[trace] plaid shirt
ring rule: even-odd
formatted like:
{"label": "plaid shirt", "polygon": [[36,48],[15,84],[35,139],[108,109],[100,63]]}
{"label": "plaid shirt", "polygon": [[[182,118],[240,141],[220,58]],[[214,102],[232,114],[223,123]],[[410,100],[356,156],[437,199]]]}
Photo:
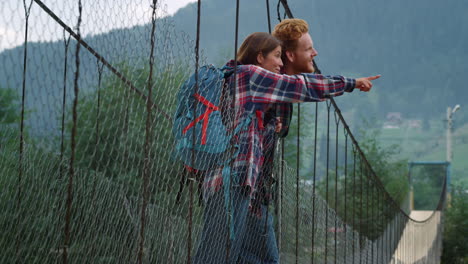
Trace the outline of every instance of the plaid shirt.
{"label": "plaid shirt", "polygon": [[[330,97],[342,95],[345,91],[352,92],[355,86],[355,79],[346,78],[341,76],[327,76],[305,73],[292,76],[274,73],[254,65],[242,65],[238,64],[236,76],[232,75],[227,79],[230,91],[234,91],[234,80],[237,84],[235,92],[235,125],[246,118],[252,117],[250,124],[247,128],[237,134],[233,143],[240,146],[240,152],[232,164],[231,173],[233,186],[245,186],[250,187],[250,194],[252,199],[258,197],[257,192],[263,181],[262,176],[263,165],[265,161],[265,151],[273,151],[275,143],[275,134],[276,118],[271,118],[269,122],[264,123],[265,113],[270,110],[275,113],[276,117],[289,119],[291,110],[287,103],[312,102],[323,101]],[[222,168],[218,168],[207,172],[204,179],[203,186],[205,200],[223,187]],[[229,61],[226,66],[234,67],[234,61]]]}

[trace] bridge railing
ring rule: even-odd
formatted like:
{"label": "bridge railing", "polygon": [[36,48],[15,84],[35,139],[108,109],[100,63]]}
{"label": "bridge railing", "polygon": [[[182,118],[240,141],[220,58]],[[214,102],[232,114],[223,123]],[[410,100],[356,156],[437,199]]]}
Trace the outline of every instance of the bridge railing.
{"label": "bridge railing", "polygon": [[[179,31],[170,18],[160,18],[159,5],[149,6],[143,1],[118,8],[123,11],[108,21],[91,15],[93,9],[104,15],[115,6],[94,5],[73,1],[64,4],[25,0],[17,9],[3,4],[11,13],[0,18],[5,25],[19,17],[24,24],[11,41],[22,45],[0,52],[0,89],[2,93],[0,158],[0,224],[6,232],[0,239],[2,263],[70,263],[189,263],[196,249],[202,223],[203,206],[199,206],[196,185],[183,189],[180,205],[175,202],[183,165],[174,163],[170,153],[173,147],[171,114],[174,110],[177,88],[193,72],[196,56],[192,51],[195,43],[189,36]],[[424,228],[440,217],[437,213],[424,222],[417,222],[400,208],[408,190],[404,180],[392,188],[393,198],[386,189],[392,180],[391,175],[380,175],[370,165],[372,157],[366,157],[346,121],[356,117],[341,112],[334,99],[327,102],[306,104],[295,109],[297,115],[290,129],[289,140],[282,141],[277,147],[273,175],[276,181],[270,188],[274,198],[267,213],[274,215],[277,241],[282,263],[388,263],[392,261],[408,224]],[[115,23],[123,23],[120,29],[104,34],[83,37],[86,27],[91,24],[108,29]],[[57,41],[44,43],[29,40],[40,35],[47,29]],[[440,248],[440,223],[437,238],[431,247]],[[57,13],[78,15],[77,23],[68,16],[59,17]],[[138,23],[130,24],[138,14],[147,14]],[[0,46],[7,45],[10,39],[1,38]],[[45,27],[51,20],[56,27]],[[206,64],[205,58],[201,56],[200,65]],[[144,6],[142,13],[136,6]]]}

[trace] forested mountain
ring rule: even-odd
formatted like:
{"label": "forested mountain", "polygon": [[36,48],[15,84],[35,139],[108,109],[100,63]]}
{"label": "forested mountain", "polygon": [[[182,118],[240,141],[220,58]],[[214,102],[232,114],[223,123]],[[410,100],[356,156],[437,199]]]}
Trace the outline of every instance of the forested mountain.
{"label": "forested mountain", "polygon": [[[337,99],[344,111],[352,111],[359,116],[374,116],[381,120],[390,112],[401,112],[406,118],[425,119],[444,119],[446,106],[468,102],[468,90],[465,83],[465,72],[468,68],[468,2],[461,0],[438,1],[434,0],[392,1],[361,0],[357,1],[329,0],[290,0],[289,4],[294,15],[309,22],[312,36],[319,54],[316,60],[323,74],[341,74],[353,77],[364,75],[383,74],[372,93],[364,95],[358,93]],[[201,46],[207,61],[219,65],[233,56],[235,23],[235,1],[203,0],[201,14]],[[29,100],[45,100],[40,104],[44,109],[48,108],[48,97],[60,98],[63,76],[63,43],[59,41],[46,43],[30,43],[28,59],[30,72],[26,75],[30,87]],[[126,60],[147,59],[149,52],[149,39],[150,29],[148,25],[115,30],[86,38],[92,46],[112,63],[119,63]],[[268,31],[266,1],[245,1],[240,2],[239,44],[250,33],[256,31]],[[21,83],[23,47],[18,47],[0,53],[0,84],[19,90]],[[174,30],[186,33],[190,39],[194,39],[196,28],[196,4],[193,2],[166,20],[172,21]],[[86,51],[82,51],[81,67],[82,87],[94,87],[97,81],[96,60]],[[182,43],[172,43],[174,49],[181,49],[186,56],[180,60],[193,61],[193,43],[187,40]],[[272,26],[278,23],[276,7],[276,1],[269,1]],[[468,122],[468,115],[462,111],[457,114],[458,121]],[[40,87],[57,87],[54,92],[41,93]],[[74,62],[69,62],[68,76],[73,76]],[[73,40],[68,53],[71,58],[74,53]],[[159,45],[167,36],[159,35]],[[165,58],[156,57],[157,61]],[[73,79],[69,78],[70,86]]]}
{"label": "forested mountain", "polygon": [[[377,118],[384,118],[387,112],[401,112],[406,117],[431,119],[435,117],[443,118],[447,106],[468,101],[468,90],[465,85],[464,74],[468,67],[468,3],[460,0],[437,1],[433,0],[398,1],[379,1],[365,0],[353,1],[331,0],[324,1],[290,0],[289,4],[294,15],[309,22],[313,39],[319,54],[316,61],[324,74],[342,74],[356,76],[381,73],[383,77],[377,83],[375,91],[379,95],[370,100],[358,105],[352,100],[340,98],[340,104],[346,108],[357,107],[362,114],[376,113]],[[208,0],[203,2],[202,35],[203,48],[210,51],[209,55],[214,62],[219,55],[232,54],[233,47],[235,3],[227,4],[222,1]],[[268,31],[265,1],[241,1],[240,18],[240,40],[252,31]],[[174,19],[179,27],[188,32],[194,32],[195,10],[197,5],[193,4],[175,14]],[[277,22],[276,3],[271,3],[271,15],[274,26]],[[465,122],[468,115],[464,115]]]}

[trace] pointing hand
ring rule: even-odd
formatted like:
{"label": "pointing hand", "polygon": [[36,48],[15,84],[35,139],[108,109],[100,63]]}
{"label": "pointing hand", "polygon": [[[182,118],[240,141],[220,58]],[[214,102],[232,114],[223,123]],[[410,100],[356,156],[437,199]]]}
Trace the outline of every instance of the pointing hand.
{"label": "pointing hand", "polygon": [[362,91],[367,92],[371,89],[373,85],[371,81],[375,80],[381,77],[381,75],[375,75],[377,76],[365,77],[356,79],[356,84],[355,88],[359,89]]}

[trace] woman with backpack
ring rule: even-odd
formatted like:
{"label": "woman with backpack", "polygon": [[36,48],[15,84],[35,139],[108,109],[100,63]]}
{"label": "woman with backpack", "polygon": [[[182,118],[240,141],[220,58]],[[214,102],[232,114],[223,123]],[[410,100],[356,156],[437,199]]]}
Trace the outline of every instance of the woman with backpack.
{"label": "woman with backpack", "polygon": [[279,263],[279,256],[272,221],[272,214],[267,214],[267,206],[270,196],[266,188],[271,176],[268,169],[273,163],[265,160],[274,150],[276,143],[276,133],[286,134],[290,116],[289,107],[283,107],[290,103],[313,102],[323,101],[333,96],[338,96],[358,88],[362,91],[370,91],[373,81],[381,76],[354,79],[337,76],[326,76],[307,73],[289,76],[280,73],[283,64],[281,58],[281,41],[267,33],[258,32],[250,35],[245,39],[238,52],[238,62],[230,61],[226,64],[226,68],[237,67],[236,72],[226,79],[228,93],[222,101],[223,118],[233,128],[247,120],[247,125],[231,139],[231,145],[236,147],[230,153],[236,153],[230,165],[229,177],[225,178],[227,172],[221,168],[210,170],[205,173],[203,185],[203,194],[205,202],[203,228],[193,263]]}

